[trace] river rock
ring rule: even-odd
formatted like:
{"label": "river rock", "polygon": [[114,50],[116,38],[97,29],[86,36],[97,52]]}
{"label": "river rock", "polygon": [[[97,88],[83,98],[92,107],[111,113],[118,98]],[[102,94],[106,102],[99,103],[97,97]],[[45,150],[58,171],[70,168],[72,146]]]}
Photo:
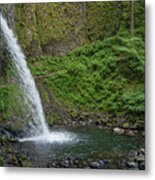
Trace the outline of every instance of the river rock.
{"label": "river rock", "polygon": [[89,126],[93,124],[93,120],[92,119],[88,119],[87,125]]}
{"label": "river rock", "polygon": [[134,131],[130,130],[128,130],[126,134],[129,136],[135,136],[135,135]]}
{"label": "river rock", "polygon": [[110,163],[110,160],[109,159],[105,159],[103,160],[105,165]]}
{"label": "river rock", "polygon": [[100,168],[102,168],[106,165],[105,164],[104,160],[99,160]]}
{"label": "river rock", "polygon": [[86,122],[82,121],[80,121],[80,125],[82,126],[86,126]]}
{"label": "river rock", "polygon": [[69,164],[61,163],[61,167],[66,168],[70,167],[69,166]]}
{"label": "river rock", "polygon": [[129,128],[129,123],[125,122],[127,123],[123,123],[122,127],[125,128]]}
{"label": "river rock", "polygon": [[126,131],[124,129],[117,127],[116,126],[113,130],[113,131],[118,134],[122,134]]}
{"label": "river rock", "polygon": [[15,133],[11,131],[4,127],[0,126],[0,136],[2,137],[11,138],[15,138],[16,134],[15,136]]}
{"label": "river rock", "polygon": [[71,110],[70,113],[71,118],[75,119],[76,118],[78,117],[78,112],[74,110]]}
{"label": "river rock", "polygon": [[98,121],[95,122],[95,123],[97,126],[102,125],[102,122],[98,120]]}
{"label": "river rock", "polygon": [[138,154],[145,155],[145,150],[146,149],[142,148],[138,151]]}
{"label": "river rock", "polygon": [[138,169],[138,163],[136,162],[132,162],[128,161],[126,162],[127,166],[128,167],[132,169]]}
{"label": "river rock", "polygon": [[79,163],[79,159],[76,159],[73,161],[75,165],[78,165]]}
{"label": "river rock", "polygon": [[144,162],[145,160],[145,156],[141,155],[143,156],[139,156],[135,159],[139,162]]}
{"label": "river rock", "polygon": [[139,169],[141,170],[145,170],[145,162],[141,162],[139,165]]}
{"label": "river rock", "polygon": [[97,169],[99,169],[101,165],[100,164],[99,162],[92,162],[89,164],[90,168]]}

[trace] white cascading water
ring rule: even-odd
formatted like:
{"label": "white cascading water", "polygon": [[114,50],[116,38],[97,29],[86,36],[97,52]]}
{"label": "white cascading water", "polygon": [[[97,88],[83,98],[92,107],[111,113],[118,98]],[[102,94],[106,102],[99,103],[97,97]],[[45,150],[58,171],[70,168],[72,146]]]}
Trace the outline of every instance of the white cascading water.
{"label": "white cascading water", "polygon": [[26,59],[22,51],[12,30],[8,27],[7,22],[3,17],[1,13],[0,15],[0,26],[4,35],[7,46],[7,48],[11,56],[11,60],[12,60],[18,74],[19,79],[20,81],[20,85],[23,91],[25,100],[28,105],[28,106],[31,111],[32,117],[34,122],[36,122],[31,125],[32,126],[29,130],[30,137],[20,139],[20,141],[36,141],[38,140],[50,142],[58,141],[60,142],[73,140],[75,138],[74,134],[66,132],[62,133],[63,132],[56,132],[50,133],[47,124],[46,125],[43,109],[41,103],[40,97],[33,78],[29,69],[26,62]]}

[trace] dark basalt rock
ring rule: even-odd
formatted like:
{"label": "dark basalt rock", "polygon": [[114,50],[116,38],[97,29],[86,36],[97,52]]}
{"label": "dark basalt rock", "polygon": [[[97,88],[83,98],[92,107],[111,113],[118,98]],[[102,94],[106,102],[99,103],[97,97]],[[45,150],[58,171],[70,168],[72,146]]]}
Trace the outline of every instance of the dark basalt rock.
{"label": "dark basalt rock", "polygon": [[127,167],[129,167],[131,169],[138,169],[138,163],[133,161],[132,162],[128,161],[126,163]]}
{"label": "dark basalt rock", "polygon": [[[5,77],[8,63],[10,61],[8,61],[10,57],[9,58],[8,52],[6,46],[5,39],[4,41],[4,36],[1,30],[1,26],[0,29],[0,55],[1,53],[0,60],[0,75],[4,77]],[[8,24],[10,28],[13,28],[13,4],[0,4],[0,12],[7,20]]]}
{"label": "dark basalt rock", "polygon": [[91,167],[89,168],[98,169],[100,168],[100,163],[98,162],[91,162],[89,166]]}
{"label": "dark basalt rock", "polygon": [[97,160],[99,161],[94,161],[89,164],[89,167],[93,169],[100,169],[104,168],[106,164],[104,160]]}
{"label": "dark basalt rock", "polygon": [[120,163],[119,162],[121,169],[123,166],[123,169],[127,169],[140,170],[145,170],[145,151],[142,147],[142,149],[140,149],[137,151],[130,153],[126,158],[121,160]]}
{"label": "dark basalt rock", "polygon": [[0,136],[2,137],[11,138],[9,139],[14,138],[16,138],[16,133],[10,130],[9,130],[6,128],[2,126],[0,126]]}

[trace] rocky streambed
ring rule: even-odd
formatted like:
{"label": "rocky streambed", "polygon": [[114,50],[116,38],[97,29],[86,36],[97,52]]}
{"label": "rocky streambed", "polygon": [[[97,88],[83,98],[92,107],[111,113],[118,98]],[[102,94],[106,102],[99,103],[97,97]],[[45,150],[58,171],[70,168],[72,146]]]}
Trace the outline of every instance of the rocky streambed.
{"label": "rocky streambed", "polygon": [[51,128],[56,127],[71,127],[78,128],[82,127],[87,128],[87,127],[91,128],[94,127],[100,129],[107,129],[117,134],[124,134],[130,136],[145,135],[144,130],[144,120],[140,119],[138,120],[133,117],[132,121],[130,116],[126,114],[121,114],[116,116],[112,114],[97,112],[87,112],[79,110],[71,109],[57,107],[56,104],[52,104],[52,106],[47,106],[49,105],[44,106],[44,110],[46,115],[46,118],[48,123]]}
{"label": "rocky streambed", "polygon": [[[2,127],[1,126],[0,151],[0,165],[3,166],[13,167],[11,166],[20,167],[36,167],[59,168],[76,168],[111,169],[120,169],[145,170],[145,159],[144,140],[143,136],[130,137],[125,135],[119,135],[103,129],[93,128],[71,128],[67,129],[68,132],[76,133],[77,137],[76,141],[70,142],[60,143],[56,142],[51,143],[37,142],[19,142],[14,134],[7,131],[6,129],[2,131]],[[51,131],[62,132],[67,130],[66,129],[59,128],[55,129],[51,129]]]}

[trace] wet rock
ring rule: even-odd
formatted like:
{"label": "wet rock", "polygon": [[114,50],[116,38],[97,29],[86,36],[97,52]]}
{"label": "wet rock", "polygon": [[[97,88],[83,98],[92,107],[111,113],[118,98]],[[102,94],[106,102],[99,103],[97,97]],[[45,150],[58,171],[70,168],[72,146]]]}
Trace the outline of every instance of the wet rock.
{"label": "wet rock", "polygon": [[127,123],[123,123],[122,127],[125,128],[129,128],[129,123],[125,122]]}
{"label": "wet rock", "polygon": [[122,134],[126,131],[124,129],[117,127],[113,129],[114,132],[118,134]]}
{"label": "wet rock", "polygon": [[80,164],[79,163],[79,159],[76,159],[72,162],[76,165]]}
{"label": "wet rock", "polygon": [[99,124],[98,128],[101,129],[104,127],[100,125]]}
{"label": "wet rock", "polygon": [[108,127],[112,127],[114,125],[110,122],[108,122],[107,125]]}
{"label": "wet rock", "polygon": [[145,168],[145,151],[143,148],[141,149],[140,150],[131,152],[126,158],[121,160],[120,162],[120,166],[122,169],[122,166],[125,170],[127,168],[137,170],[144,170]]}
{"label": "wet rock", "polygon": [[75,126],[77,124],[76,121],[72,121],[72,126]]}
{"label": "wet rock", "polygon": [[84,167],[87,167],[87,162],[84,160],[82,163]]}
{"label": "wet rock", "polygon": [[66,120],[62,123],[65,125],[68,125],[68,122]]}
{"label": "wet rock", "polygon": [[69,166],[69,164],[62,163],[61,166],[61,167],[66,168],[70,167]]}
{"label": "wet rock", "polygon": [[142,135],[145,136],[145,131],[144,132],[143,130]]}
{"label": "wet rock", "polygon": [[4,127],[0,126],[0,136],[2,137],[11,138],[15,138],[16,134],[13,132]]}
{"label": "wet rock", "polygon": [[69,164],[69,160],[65,160],[64,162],[65,164]]}
{"label": "wet rock", "polygon": [[88,118],[90,115],[90,113],[86,112],[82,112],[81,115],[83,117],[86,119],[88,119]]}
{"label": "wet rock", "polygon": [[95,123],[97,126],[102,125],[102,122],[100,121],[96,121]]}
{"label": "wet rock", "polygon": [[99,120],[103,123],[101,124],[106,124],[108,122],[108,118],[103,118]]}
{"label": "wet rock", "polygon": [[82,126],[86,126],[87,125],[86,122],[82,121],[80,121],[80,125]]}
{"label": "wet rock", "polygon": [[74,110],[71,114],[71,118],[73,118],[74,119],[78,117],[78,113],[75,111]]}
{"label": "wet rock", "polygon": [[142,161],[139,165],[139,169],[141,170],[145,170],[145,163],[143,162]]}
{"label": "wet rock", "polygon": [[138,169],[138,163],[137,162],[133,162],[127,161],[126,163],[127,167],[131,168],[132,169]]}
{"label": "wet rock", "polygon": [[119,166],[121,169],[125,169],[126,165],[126,159],[120,159],[118,162]]}
{"label": "wet rock", "polygon": [[51,165],[52,167],[56,167],[56,163],[54,161]]}
{"label": "wet rock", "polygon": [[138,154],[145,155],[145,150],[146,149],[142,148],[138,151]]}
{"label": "wet rock", "polygon": [[144,129],[143,128],[143,124],[142,126],[140,121],[140,123],[138,122],[136,122],[133,126],[133,128],[137,129],[138,130]]}
{"label": "wet rock", "polygon": [[101,165],[100,164],[99,162],[91,162],[89,166],[91,167],[89,168],[98,169],[99,169]]}
{"label": "wet rock", "polygon": [[100,168],[102,168],[106,165],[105,164],[104,160],[99,160]]}
{"label": "wet rock", "polygon": [[138,156],[136,159],[137,162],[144,162],[145,161],[145,157],[143,156]]}
{"label": "wet rock", "polygon": [[128,130],[126,134],[129,136],[135,136],[135,135],[134,131],[130,130],[129,131]]}
{"label": "wet rock", "polygon": [[92,119],[88,119],[87,124],[89,126],[93,124],[93,120]]}
{"label": "wet rock", "polygon": [[110,160],[106,159],[103,160],[105,165],[110,163]]}

